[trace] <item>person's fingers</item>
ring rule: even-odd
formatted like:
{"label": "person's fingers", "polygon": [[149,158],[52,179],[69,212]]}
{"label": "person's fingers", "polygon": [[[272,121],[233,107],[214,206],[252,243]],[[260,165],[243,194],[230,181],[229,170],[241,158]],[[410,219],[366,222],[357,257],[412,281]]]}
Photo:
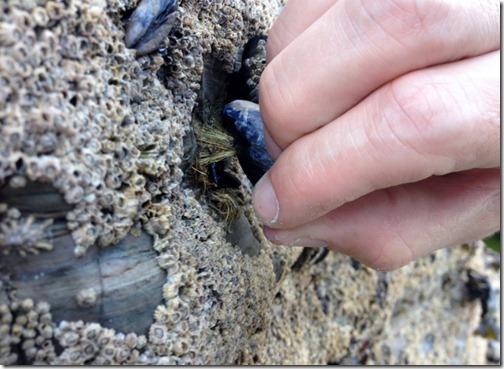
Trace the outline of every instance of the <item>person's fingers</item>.
{"label": "person's fingers", "polygon": [[370,1],[340,0],[277,55],[266,68],[261,77],[259,99],[263,119],[269,133],[278,146],[283,149],[300,137],[321,127],[345,112],[382,85],[410,71],[486,53],[500,48],[500,29],[499,4],[491,0],[466,2],[457,0],[449,1],[432,0]]}
{"label": "person's fingers", "polygon": [[336,3],[337,0],[318,0],[314,1],[298,0],[290,0],[285,6],[273,25],[268,35],[267,50],[267,62],[271,61],[278,54],[313,23],[332,6]]}
{"label": "person's fingers", "polygon": [[268,131],[266,127],[264,127],[264,137],[266,149],[267,149],[271,157],[275,160],[279,157],[283,150],[275,143]]}
{"label": "person's fingers", "polygon": [[500,126],[499,51],[485,55],[409,73],[382,87],[355,107],[331,123],[297,140],[283,152],[268,173],[257,183],[253,200],[256,213],[263,223],[274,228],[292,228],[315,219],[345,203],[353,200],[375,190],[421,180],[432,176],[475,168],[491,168],[500,166]]}
{"label": "person's fingers", "polygon": [[445,176],[429,178],[421,182],[412,183],[374,192],[345,205],[309,223],[291,230],[274,230],[265,227],[265,235],[275,243],[296,246],[323,246],[328,245],[330,249],[347,254],[371,267],[379,269],[395,269],[419,257],[445,246],[449,246],[480,239],[499,229],[500,194],[500,174],[498,168],[454,173]]}

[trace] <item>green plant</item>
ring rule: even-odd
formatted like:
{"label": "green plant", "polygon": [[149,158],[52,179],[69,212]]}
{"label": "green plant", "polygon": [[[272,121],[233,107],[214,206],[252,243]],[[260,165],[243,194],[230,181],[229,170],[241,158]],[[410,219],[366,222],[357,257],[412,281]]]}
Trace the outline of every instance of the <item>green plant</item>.
{"label": "green plant", "polygon": [[500,235],[500,231],[499,231],[494,234],[485,238],[484,241],[487,246],[498,253],[500,253],[501,248]]}

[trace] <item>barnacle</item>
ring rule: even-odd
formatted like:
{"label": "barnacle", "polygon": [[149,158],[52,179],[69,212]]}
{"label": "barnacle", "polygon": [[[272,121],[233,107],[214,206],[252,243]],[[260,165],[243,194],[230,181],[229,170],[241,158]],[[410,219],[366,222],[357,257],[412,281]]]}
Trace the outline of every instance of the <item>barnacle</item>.
{"label": "barnacle", "polygon": [[8,219],[0,223],[0,250],[5,256],[12,252],[16,252],[25,257],[28,253],[37,254],[41,251],[51,250],[53,246],[48,240],[48,236],[46,232],[49,226],[54,222],[50,219],[43,221],[37,221],[35,217],[31,216],[26,218],[16,219]]}
{"label": "barnacle", "polygon": [[60,344],[64,347],[71,347],[77,345],[78,342],[80,338],[78,333],[74,331],[68,331],[64,333],[63,333],[61,337],[55,337],[59,339]]}
{"label": "barnacle", "polygon": [[136,347],[137,347],[138,342],[138,338],[137,334],[133,333],[128,333],[125,337],[124,342],[125,344],[128,348],[133,349]]}
{"label": "barnacle", "polygon": [[46,3],[46,7],[47,13],[50,19],[55,21],[59,20],[65,16],[66,11],[63,3],[58,2],[54,1],[49,1]]}
{"label": "barnacle", "polygon": [[33,29],[34,24],[33,20],[28,12],[22,9],[16,8],[15,7],[10,9],[10,17],[17,25],[20,29]]}
{"label": "barnacle", "polygon": [[119,363],[121,363],[125,362],[128,358],[131,352],[131,351],[128,347],[124,347],[124,346],[118,349],[114,356],[115,361]]}
{"label": "barnacle", "polygon": [[161,268],[166,270],[168,276],[178,273],[180,268],[178,264],[179,264],[179,260],[173,255],[166,253],[162,253],[158,258],[158,263]]}
{"label": "barnacle", "polygon": [[104,348],[103,351],[106,352],[106,348],[107,346],[112,340],[115,334],[115,331],[111,329],[101,329],[98,335],[97,341],[100,346]]}
{"label": "barnacle", "polygon": [[0,45],[3,46],[10,46],[18,42],[21,38],[21,34],[19,29],[16,24],[4,22],[0,22]]}
{"label": "barnacle", "polygon": [[169,333],[167,327],[163,324],[158,324],[156,323],[151,325],[149,332],[149,341],[154,344],[161,344],[165,343]]}
{"label": "barnacle", "polygon": [[40,27],[45,27],[49,21],[49,17],[45,8],[38,6],[32,10],[32,17],[36,25]]}
{"label": "barnacle", "polygon": [[76,296],[77,304],[82,307],[87,308],[91,307],[95,305],[97,301],[97,295],[96,291],[92,288],[86,288],[88,289],[84,289],[80,290]]}
{"label": "barnacle", "polygon": [[133,13],[128,21],[126,28],[126,37],[125,42],[127,47],[136,49],[138,55],[144,55],[160,47],[161,42],[165,39],[173,26],[176,16],[175,12],[178,6],[177,0],[142,0]]}

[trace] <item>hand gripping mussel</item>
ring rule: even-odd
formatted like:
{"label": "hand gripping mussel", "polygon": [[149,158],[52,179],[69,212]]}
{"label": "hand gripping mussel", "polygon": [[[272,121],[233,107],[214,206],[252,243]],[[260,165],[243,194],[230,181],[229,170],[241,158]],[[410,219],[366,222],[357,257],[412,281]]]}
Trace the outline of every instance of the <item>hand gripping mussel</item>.
{"label": "hand gripping mussel", "polygon": [[[264,127],[258,104],[249,101],[241,100],[236,100],[224,106],[224,114],[234,121],[234,126],[241,140],[238,141],[245,156],[245,163],[240,159],[241,164],[253,184],[272,167],[274,163],[266,148],[264,138]],[[298,259],[292,267],[292,270],[299,271],[303,265],[310,264],[316,264],[324,260],[328,253],[328,248],[319,249],[305,248]],[[251,178],[245,167],[252,165],[258,169],[258,173],[254,173],[255,178]]]}

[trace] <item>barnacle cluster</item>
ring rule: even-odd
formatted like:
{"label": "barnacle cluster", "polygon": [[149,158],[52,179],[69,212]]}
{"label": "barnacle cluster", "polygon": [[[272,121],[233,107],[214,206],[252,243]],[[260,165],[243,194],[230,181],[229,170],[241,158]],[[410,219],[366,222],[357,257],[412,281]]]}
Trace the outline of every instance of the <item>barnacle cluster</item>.
{"label": "barnacle cluster", "polygon": [[[4,73],[0,78],[3,82],[2,92],[5,96],[0,100],[0,144],[2,151],[0,162],[0,186],[22,186],[27,181],[50,183],[73,208],[65,215],[76,244],[75,253],[81,257],[93,243],[108,246],[124,237],[142,212],[142,205],[155,194],[149,193],[149,182],[162,182],[161,178],[177,177],[176,138],[182,134],[182,128],[174,123],[177,117],[170,105],[170,93],[159,84],[152,70],[135,62],[134,52],[126,49],[120,33],[108,12],[121,10],[110,8],[105,1],[46,2],[42,5],[29,1],[18,3],[3,3],[0,7],[0,27],[3,31],[0,40],[0,64]],[[31,235],[41,234],[39,221],[27,220],[23,222],[7,218],[2,229],[3,241],[19,226],[32,227]],[[139,83],[149,87],[144,93]]]}
{"label": "barnacle cluster", "polygon": [[[18,299],[15,295],[15,293],[11,293],[8,304],[5,300],[0,302],[0,364],[5,365],[18,363],[19,355],[22,355],[27,360],[36,364],[45,364],[55,359],[56,355],[55,348],[53,343],[54,331],[50,306],[47,302],[41,301],[36,302],[30,298],[22,299]],[[11,346],[18,347],[17,353],[11,350]]]}
{"label": "barnacle cluster", "polygon": [[[2,332],[1,363],[96,364],[123,363],[232,363],[239,357],[242,330],[249,331],[265,320],[257,318],[267,310],[267,301],[263,296],[253,305],[242,303],[270,289],[268,278],[251,287],[248,282],[263,260],[243,266],[243,255],[226,241],[223,226],[207,213],[210,205],[196,195],[184,177],[184,138],[192,129],[192,113],[198,101],[205,62],[213,59],[227,73],[239,70],[242,45],[255,34],[266,33],[281,2],[277,1],[179,1],[169,36],[159,45],[167,47],[143,56],[126,46],[127,16],[141,3],[134,0],[4,1],[0,5],[0,227]],[[23,317],[31,311],[17,306],[24,300],[47,307],[41,328]],[[142,303],[139,293],[158,298],[157,308]],[[135,311],[140,307],[151,319],[148,327]],[[230,303],[235,311],[227,316]]]}
{"label": "barnacle cluster", "polygon": [[144,348],[147,340],[145,336],[133,333],[123,334],[112,329],[104,328],[96,323],[85,323],[81,321],[73,322],[62,321],[54,330],[54,337],[62,347],[62,351],[52,363],[56,365],[74,365],[91,364],[95,365],[128,364],[136,364],[147,363],[150,361],[145,358]]}
{"label": "barnacle cluster", "polygon": [[242,59],[243,59],[242,65],[239,74],[239,82],[242,86],[241,96],[237,97],[257,103],[259,97],[258,88],[260,77],[266,65],[266,36],[255,36],[249,40],[245,46]]}

